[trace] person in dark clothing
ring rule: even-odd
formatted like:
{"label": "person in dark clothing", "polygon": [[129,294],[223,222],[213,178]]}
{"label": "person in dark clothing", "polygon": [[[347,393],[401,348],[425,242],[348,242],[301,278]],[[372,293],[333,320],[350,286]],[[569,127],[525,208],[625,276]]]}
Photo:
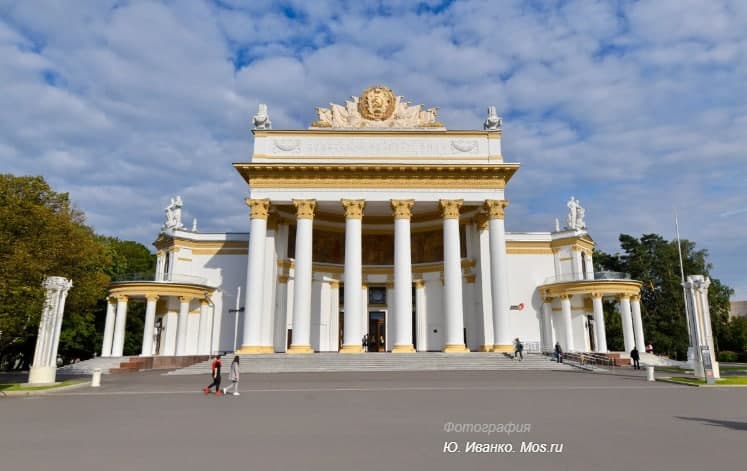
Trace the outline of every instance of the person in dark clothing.
{"label": "person in dark clothing", "polygon": [[634,346],[630,353],[630,356],[633,362],[633,365],[634,369],[640,370],[640,366],[639,361],[640,358],[639,353],[636,346]]}
{"label": "person in dark clothing", "polygon": [[221,378],[221,368],[222,364],[220,355],[216,355],[214,360],[211,366],[211,375],[213,380],[211,384],[204,388],[204,394],[210,394],[210,389],[214,386],[216,395],[222,395],[222,392],[220,388]]}
{"label": "person in dark clothing", "polygon": [[559,343],[560,342],[556,342],[555,347],[555,353],[556,361],[559,363],[563,363],[562,358],[563,352]]}

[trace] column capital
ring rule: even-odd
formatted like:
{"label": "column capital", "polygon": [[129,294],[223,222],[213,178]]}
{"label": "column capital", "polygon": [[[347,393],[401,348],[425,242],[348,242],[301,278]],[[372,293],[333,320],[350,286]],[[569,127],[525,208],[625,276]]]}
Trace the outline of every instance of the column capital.
{"label": "column capital", "polygon": [[594,292],[590,293],[591,297],[596,299],[597,298],[603,298],[603,294],[598,292]]}
{"label": "column capital", "polygon": [[569,300],[571,296],[572,295],[566,294],[562,294],[558,297],[562,300]]}
{"label": "column capital", "polygon": [[505,213],[505,209],[509,204],[509,200],[485,200],[484,206],[487,212],[489,219],[504,219]]}
{"label": "column capital", "polygon": [[204,298],[200,299],[201,306],[209,305],[209,302],[207,298]]}
{"label": "column capital", "polygon": [[475,217],[475,222],[479,230],[484,230],[488,229],[488,214],[483,212],[479,212]]}
{"label": "column capital", "polygon": [[425,281],[422,279],[415,279],[417,280],[413,280],[413,283],[416,288],[423,288],[425,285]]}
{"label": "column capital", "polygon": [[640,295],[631,295],[630,298],[631,298],[631,302],[639,302],[640,300]]}
{"label": "column capital", "polygon": [[279,224],[280,220],[278,216],[275,214],[269,214],[267,218],[268,222],[267,223],[267,230],[270,231],[277,231]]}
{"label": "column capital", "polygon": [[278,282],[282,284],[286,284],[288,281],[289,277],[286,275],[279,275],[278,278]]}
{"label": "column capital", "polygon": [[341,199],[340,201],[345,210],[345,215],[346,219],[362,219],[363,215],[363,210],[365,206],[365,199],[359,199],[355,200],[353,199]]}
{"label": "column capital", "polygon": [[443,219],[459,219],[459,211],[463,204],[463,199],[450,200],[440,199],[439,203],[441,210],[441,215]]}
{"label": "column capital", "polygon": [[547,304],[551,304],[554,298],[550,296],[543,296],[543,302]]}
{"label": "column capital", "polygon": [[250,219],[267,219],[269,214],[270,199],[266,198],[262,199],[257,199],[245,198],[245,203],[250,209]]}
{"label": "column capital", "polygon": [[187,303],[191,302],[193,298],[190,296],[179,296],[178,299],[179,299],[181,303]]}
{"label": "column capital", "polygon": [[317,203],[315,199],[308,199],[304,200],[298,199],[292,199],[293,203],[297,210],[297,219],[313,219]]}
{"label": "column capital", "polygon": [[393,211],[393,215],[395,219],[410,219],[412,216],[412,209],[415,203],[415,199],[395,200],[393,198],[390,202]]}
{"label": "column capital", "polygon": [[618,298],[619,300],[623,300],[625,299],[630,300],[631,296],[632,295],[628,294],[622,293],[624,294],[618,294]]}
{"label": "column capital", "polygon": [[332,289],[339,289],[341,284],[339,280],[333,280],[329,282],[331,290]]}
{"label": "column capital", "polygon": [[476,275],[474,274],[469,274],[465,275],[465,281],[468,283],[475,283],[476,279]]}
{"label": "column capital", "polygon": [[155,294],[148,294],[144,297],[146,297],[147,301],[152,301],[154,302],[158,301],[159,297],[159,295]]}
{"label": "column capital", "polygon": [[127,302],[128,300],[128,296],[123,294],[117,294],[119,295],[114,295],[113,298],[116,299],[117,302]]}

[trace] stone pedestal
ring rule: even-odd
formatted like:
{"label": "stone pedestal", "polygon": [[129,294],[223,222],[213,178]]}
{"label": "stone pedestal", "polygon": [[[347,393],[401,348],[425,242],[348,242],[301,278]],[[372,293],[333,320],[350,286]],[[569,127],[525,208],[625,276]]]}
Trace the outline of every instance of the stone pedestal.
{"label": "stone pedestal", "polygon": [[67,294],[73,283],[68,279],[61,277],[48,277],[43,285],[46,290],[44,306],[40,322],[33,363],[29,375],[29,384],[47,384],[55,382],[57,365],[56,361],[62,321]]}

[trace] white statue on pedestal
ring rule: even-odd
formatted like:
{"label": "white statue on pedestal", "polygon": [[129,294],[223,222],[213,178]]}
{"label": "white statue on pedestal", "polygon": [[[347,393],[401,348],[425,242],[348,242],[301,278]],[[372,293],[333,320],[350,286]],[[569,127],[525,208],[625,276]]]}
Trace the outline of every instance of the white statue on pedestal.
{"label": "white statue on pedestal", "polygon": [[271,129],[271,122],[269,118],[267,106],[266,104],[259,104],[257,113],[253,117],[253,121],[254,129],[261,130]]}
{"label": "white statue on pedestal", "polygon": [[502,125],[502,119],[497,115],[495,106],[488,106],[488,115],[484,123],[484,129],[489,131],[500,130]]}
{"label": "white statue on pedestal", "polygon": [[165,209],[165,221],[162,230],[173,229],[178,229],[184,227],[181,220],[181,215],[183,203],[181,197],[177,196],[176,198],[171,198],[170,203]]}
{"label": "white statue on pedestal", "polygon": [[566,229],[573,230],[580,230],[586,228],[585,219],[585,209],[580,205],[580,201],[575,199],[572,195],[567,204],[569,211],[567,218],[567,224]]}
{"label": "white statue on pedestal", "polygon": [[40,321],[33,363],[29,373],[29,384],[45,384],[54,383],[56,379],[57,355],[65,303],[68,292],[73,285],[72,281],[62,277],[46,277],[43,285],[46,291],[44,307]]}

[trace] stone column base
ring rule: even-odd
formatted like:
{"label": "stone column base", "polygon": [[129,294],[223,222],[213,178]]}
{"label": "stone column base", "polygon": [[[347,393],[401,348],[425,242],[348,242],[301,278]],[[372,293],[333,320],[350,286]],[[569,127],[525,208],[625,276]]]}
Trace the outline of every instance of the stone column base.
{"label": "stone column base", "polygon": [[493,350],[493,345],[480,345],[479,350],[481,352],[492,352]]}
{"label": "stone column base", "polygon": [[263,346],[247,345],[243,345],[234,353],[239,354],[256,354],[271,353],[266,350],[268,347]]}
{"label": "stone column base", "polygon": [[362,353],[363,353],[363,349],[362,345],[355,344],[353,345],[343,345],[339,351],[339,353],[353,354]]}
{"label": "stone column base", "polygon": [[56,381],[56,367],[36,367],[32,366],[30,369],[29,376],[28,380],[29,384],[54,384]]}
{"label": "stone column base", "polygon": [[467,349],[466,345],[462,344],[448,344],[444,347],[443,352],[450,353],[462,353],[469,352],[469,349]]}
{"label": "stone column base", "polygon": [[413,353],[415,352],[415,348],[410,344],[407,344],[403,345],[394,345],[392,349],[393,354],[394,353]]}
{"label": "stone column base", "polygon": [[292,354],[301,354],[314,353],[314,351],[310,345],[291,345],[289,349],[288,348],[287,353]]}
{"label": "stone column base", "polygon": [[493,345],[493,352],[502,352],[513,353],[514,349],[514,345]]}

